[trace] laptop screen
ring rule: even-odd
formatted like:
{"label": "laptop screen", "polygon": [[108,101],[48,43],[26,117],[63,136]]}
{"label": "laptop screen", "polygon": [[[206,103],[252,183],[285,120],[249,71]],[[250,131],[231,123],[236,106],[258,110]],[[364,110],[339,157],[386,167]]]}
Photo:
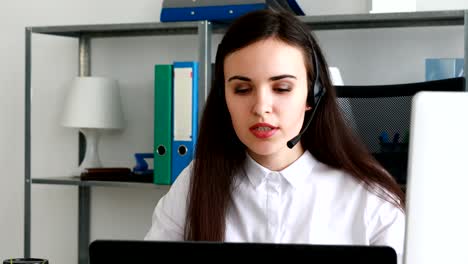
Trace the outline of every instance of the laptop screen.
{"label": "laptop screen", "polygon": [[90,264],[119,263],[155,263],[162,260],[162,257],[168,257],[171,262],[177,261],[216,262],[224,263],[228,260],[237,262],[244,261],[266,261],[292,263],[304,262],[309,260],[317,264],[323,263],[332,264],[354,263],[367,264],[397,264],[396,252],[391,248],[383,246],[325,245],[295,244],[246,243],[187,242],[151,241],[109,240],[96,240],[89,246]]}

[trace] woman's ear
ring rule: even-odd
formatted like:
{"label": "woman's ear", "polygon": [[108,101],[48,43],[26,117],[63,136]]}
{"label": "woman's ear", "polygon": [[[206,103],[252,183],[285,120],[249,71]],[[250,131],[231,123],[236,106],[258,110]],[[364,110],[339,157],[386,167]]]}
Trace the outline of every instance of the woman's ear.
{"label": "woman's ear", "polygon": [[313,108],[309,105],[306,105],[306,111],[308,111],[312,109]]}

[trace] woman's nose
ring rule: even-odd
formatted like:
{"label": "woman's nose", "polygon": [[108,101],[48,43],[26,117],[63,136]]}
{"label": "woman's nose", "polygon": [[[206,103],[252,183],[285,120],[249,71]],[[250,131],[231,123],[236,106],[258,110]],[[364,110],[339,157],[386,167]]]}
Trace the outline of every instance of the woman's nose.
{"label": "woman's nose", "polygon": [[271,113],[272,109],[272,98],[271,93],[265,90],[259,90],[254,93],[254,99],[253,97],[254,102],[252,111],[255,115],[262,116],[266,114]]}

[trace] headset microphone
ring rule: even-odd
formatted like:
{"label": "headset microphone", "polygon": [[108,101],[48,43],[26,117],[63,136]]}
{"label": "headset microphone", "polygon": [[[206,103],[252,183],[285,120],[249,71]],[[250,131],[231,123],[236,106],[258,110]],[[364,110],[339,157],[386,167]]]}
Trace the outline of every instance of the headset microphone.
{"label": "headset microphone", "polygon": [[313,98],[314,96],[314,104],[312,112],[306,124],[297,136],[287,142],[287,146],[291,149],[298,143],[301,137],[305,132],[309,126],[315,114],[321,100],[326,91],[324,87],[320,84],[319,79],[319,71],[318,60],[315,51],[313,51],[315,68],[316,70],[316,74],[315,78],[313,91],[314,93]]}
{"label": "headset microphone", "polygon": [[323,90],[323,92],[318,96],[320,96],[315,104],[313,111],[308,120],[306,124],[300,133],[292,139],[287,142],[287,146],[291,149],[298,143],[301,137],[305,132],[313,119],[314,116],[318,106],[321,100],[323,95],[325,94],[325,90]]}

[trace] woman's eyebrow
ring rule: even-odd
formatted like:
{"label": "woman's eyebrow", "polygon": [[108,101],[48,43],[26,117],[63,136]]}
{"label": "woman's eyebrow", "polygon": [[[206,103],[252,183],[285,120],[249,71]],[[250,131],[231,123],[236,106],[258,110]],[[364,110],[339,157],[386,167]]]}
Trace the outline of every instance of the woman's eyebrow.
{"label": "woman's eyebrow", "polygon": [[[297,79],[296,76],[288,74],[283,74],[281,75],[273,76],[268,79],[271,81],[275,81],[286,78],[290,78]],[[252,80],[249,78],[244,76],[236,75],[229,78],[228,81],[229,82],[233,80],[237,80],[246,81],[250,82]]]}
{"label": "woman's eyebrow", "polygon": [[290,78],[297,79],[296,76],[288,74],[284,74],[282,75],[274,76],[269,78],[270,81],[275,81],[286,78]]}
{"label": "woman's eyebrow", "polygon": [[251,79],[249,78],[244,76],[236,75],[231,77],[228,79],[228,83],[229,82],[233,80],[249,81],[250,83]]}

